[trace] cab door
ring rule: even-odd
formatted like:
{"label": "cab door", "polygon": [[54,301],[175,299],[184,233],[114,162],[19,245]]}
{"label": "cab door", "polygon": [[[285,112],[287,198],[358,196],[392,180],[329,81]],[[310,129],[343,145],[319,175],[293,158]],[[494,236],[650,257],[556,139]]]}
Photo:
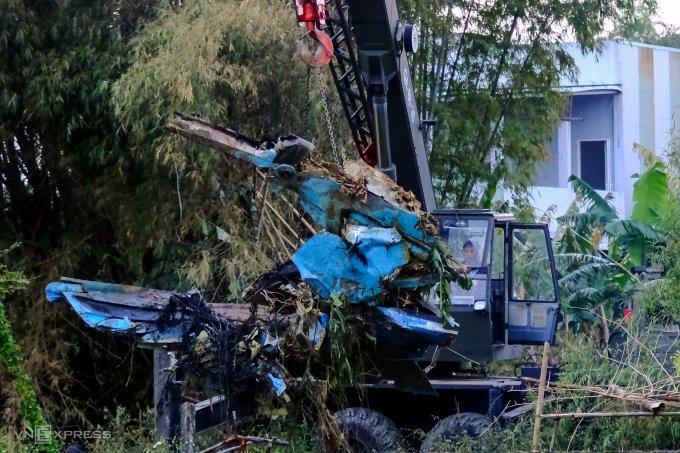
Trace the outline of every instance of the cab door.
{"label": "cab door", "polygon": [[553,254],[547,225],[533,224],[510,224],[508,231],[508,277],[507,306],[508,344],[542,344],[546,341],[552,344],[554,340],[559,303],[556,275]]}

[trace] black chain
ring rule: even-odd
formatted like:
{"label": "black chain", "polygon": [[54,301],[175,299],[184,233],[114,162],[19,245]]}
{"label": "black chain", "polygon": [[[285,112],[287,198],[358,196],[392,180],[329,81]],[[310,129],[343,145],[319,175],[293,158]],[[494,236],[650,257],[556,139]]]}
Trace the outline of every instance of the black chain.
{"label": "black chain", "polygon": [[303,117],[304,119],[304,124],[303,128],[302,137],[305,138],[308,132],[309,120],[309,112],[311,104],[310,88],[311,78],[311,68],[307,66],[306,79],[306,89],[305,108]]}
{"label": "black chain", "polygon": [[[305,103],[305,107],[303,116],[304,122],[302,136],[302,138],[305,138],[309,131],[309,113],[311,105],[311,95],[310,91],[311,87],[311,67],[308,66],[306,73],[306,84]],[[305,233],[307,232],[302,222],[302,218],[297,218],[297,237],[299,245],[302,245],[305,241],[306,236]],[[289,200],[294,205],[296,200]]]}

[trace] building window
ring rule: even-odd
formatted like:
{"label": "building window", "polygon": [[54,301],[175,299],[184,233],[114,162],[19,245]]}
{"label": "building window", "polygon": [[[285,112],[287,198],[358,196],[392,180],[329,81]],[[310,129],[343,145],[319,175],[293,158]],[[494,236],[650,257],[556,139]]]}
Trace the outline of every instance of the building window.
{"label": "building window", "polygon": [[607,162],[607,140],[585,140],[579,142],[579,158],[580,178],[595,189],[602,190],[607,190],[608,181]]}

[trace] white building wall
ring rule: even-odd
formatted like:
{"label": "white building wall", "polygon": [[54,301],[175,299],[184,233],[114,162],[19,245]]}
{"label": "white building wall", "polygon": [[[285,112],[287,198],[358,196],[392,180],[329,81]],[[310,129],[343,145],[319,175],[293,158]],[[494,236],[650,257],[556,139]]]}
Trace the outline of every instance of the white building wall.
{"label": "white building wall", "polygon": [[655,128],[654,151],[657,156],[664,156],[668,147],[671,132],[673,127],[672,120],[670,82],[670,52],[659,50],[654,50],[653,59],[654,57],[654,92]]}
{"label": "white building wall", "polygon": [[[650,148],[659,156],[665,155],[672,135],[680,135],[680,50],[640,44],[608,41],[604,43],[601,55],[583,55],[576,44],[566,45],[580,71],[576,81],[563,79],[560,85],[565,92],[583,96],[614,92],[611,112],[613,123],[612,139],[609,150],[611,187],[616,199],[616,209],[623,218],[631,215],[633,204],[633,185],[635,181],[631,176],[644,170],[642,162],[634,147],[638,143]],[[557,144],[554,158],[557,162],[558,180],[555,187],[537,187],[532,191],[535,207],[540,211],[555,203],[558,207],[558,212],[563,212],[573,200],[573,194],[566,180],[572,174],[579,174],[573,163],[572,139],[576,132],[571,122],[563,121],[557,129],[553,139]]]}
{"label": "white building wall", "polygon": [[676,136],[680,131],[680,52],[673,52],[669,54],[669,94],[671,105],[670,104],[671,114],[671,129]]}
{"label": "white building wall", "polygon": [[[617,44],[617,53],[618,71],[621,82],[621,93],[615,101],[615,118],[620,118],[621,122],[619,126],[620,137],[618,145],[615,149],[613,168],[615,175],[615,181],[614,190],[621,193],[624,199],[624,212],[618,212],[628,217],[632,211],[632,198],[633,186],[630,176],[640,171],[640,160],[634,149],[634,144],[640,142],[640,80],[638,68],[639,64],[639,57],[638,48],[627,45]],[[620,115],[616,114],[617,108]]]}
{"label": "white building wall", "polygon": [[568,178],[573,174],[571,152],[571,121],[562,121],[557,130],[557,136],[558,154],[557,158],[558,162],[558,187],[565,188],[569,188]]}
{"label": "white building wall", "polygon": [[579,70],[575,82],[564,77],[560,80],[560,86],[567,91],[571,91],[570,88],[583,90],[596,89],[605,86],[610,86],[614,87],[620,84],[619,63],[617,56],[618,43],[610,41],[606,41],[603,45],[601,53],[591,53],[584,55],[578,45],[574,43],[570,43],[565,45],[575,64]]}

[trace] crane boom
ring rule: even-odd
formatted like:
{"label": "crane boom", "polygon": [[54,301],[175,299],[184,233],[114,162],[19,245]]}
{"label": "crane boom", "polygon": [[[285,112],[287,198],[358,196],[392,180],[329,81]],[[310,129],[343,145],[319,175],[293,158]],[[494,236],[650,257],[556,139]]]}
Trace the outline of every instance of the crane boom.
{"label": "crane boom", "polygon": [[419,115],[406,52],[415,50],[417,37],[416,28],[405,24],[400,20],[395,0],[372,1],[360,0],[329,0],[325,7],[325,30],[328,30],[333,44],[333,59],[330,63],[331,72],[355,143],[362,159],[370,165],[374,165],[397,180],[402,187],[413,192],[425,210],[431,212],[436,209],[436,204]]}

